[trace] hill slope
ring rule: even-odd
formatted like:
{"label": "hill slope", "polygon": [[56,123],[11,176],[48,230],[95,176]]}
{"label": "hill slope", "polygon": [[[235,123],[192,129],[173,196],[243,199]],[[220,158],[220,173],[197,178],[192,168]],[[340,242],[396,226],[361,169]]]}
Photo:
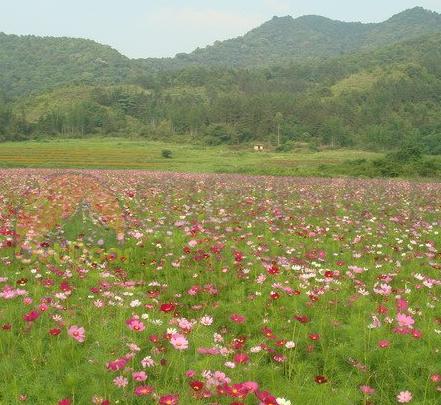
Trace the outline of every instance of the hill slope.
{"label": "hill slope", "polygon": [[441,32],[441,15],[421,8],[417,7],[396,15],[384,22],[375,24],[352,23],[337,21],[318,16],[305,16],[295,19],[289,16],[280,18],[276,17],[241,37],[221,42],[217,42],[212,46],[197,50],[189,54],[178,54],[174,59],[149,59],[144,62],[150,67],[173,68],[180,68],[191,65],[197,65],[249,67],[267,65],[308,58],[317,58],[334,56],[365,49],[371,49],[415,38],[427,34]]}
{"label": "hill slope", "polygon": [[7,97],[35,93],[70,83],[106,83],[127,81],[133,68],[130,60],[110,47],[89,40],[81,39],[7,35],[0,32],[0,93]]}
{"label": "hill slope", "polygon": [[394,148],[406,141],[419,142],[429,153],[441,153],[441,33],[424,37],[376,50],[344,55],[329,60],[287,64],[252,70],[192,67],[179,71],[162,71],[151,77],[146,87],[122,85],[85,85],[59,88],[47,93],[17,100],[12,109],[2,111],[0,104],[0,134],[5,140],[23,136],[29,137],[100,134],[141,135],[156,139],[168,139],[172,137],[211,144],[234,144],[255,141],[275,144],[279,127],[281,144],[289,145],[295,142],[306,142],[313,145],[354,146],[372,149]]}
{"label": "hill slope", "polygon": [[251,68],[326,57],[333,57],[357,51],[377,48],[414,38],[426,34],[441,32],[441,15],[421,8],[415,8],[396,15],[383,23],[375,24],[347,23],[316,16],[306,16],[295,19],[291,17],[276,17],[241,37],[217,43],[203,49],[198,49],[190,54],[178,54],[175,58],[134,60],[129,59],[110,47],[99,44],[93,41],[81,39],[7,35],[0,32],[0,98],[15,98],[71,84],[102,85],[140,81],[148,85],[152,74],[166,70],[177,70],[192,66],[213,67],[236,67]]}

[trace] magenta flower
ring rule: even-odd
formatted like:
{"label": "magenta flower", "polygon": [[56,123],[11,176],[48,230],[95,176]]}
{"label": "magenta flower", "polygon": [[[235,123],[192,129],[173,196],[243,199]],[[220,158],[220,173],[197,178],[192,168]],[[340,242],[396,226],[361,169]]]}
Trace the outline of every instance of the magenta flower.
{"label": "magenta flower", "polygon": [[147,374],[143,371],[137,371],[139,372],[134,372],[133,371],[132,376],[135,381],[141,382],[144,382],[147,378]]}
{"label": "magenta flower", "polygon": [[126,322],[128,326],[130,329],[135,331],[136,332],[140,332],[144,330],[145,328],[143,322],[136,318],[131,318]]}
{"label": "magenta flower", "polygon": [[410,316],[405,314],[399,313],[396,318],[398,323],[400,327],[412,327],[412,326],[415,322],[413,318]]}

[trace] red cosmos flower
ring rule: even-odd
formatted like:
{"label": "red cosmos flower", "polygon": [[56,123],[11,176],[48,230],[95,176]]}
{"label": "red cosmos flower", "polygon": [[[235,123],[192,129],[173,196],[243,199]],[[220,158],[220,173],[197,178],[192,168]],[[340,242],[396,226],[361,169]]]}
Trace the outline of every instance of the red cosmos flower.
{"label": "red cosmos flower", "polygon": [[30,311],[30,312],[24,315],[23,318],[26,322],[32,322],[39,318],[40,314],[39,312],[35,311]]}
{"label": "red cosmos flower", "polygon": [[422,336],[422,331],[421,331],[418,329],[413,329],[412,332],[412,336],[416,339],[420,339]]}
{"label": "red cosmos flower", "polygon": [[318,341],[320,339],[320,335],[318,334],[310,334],[308,335],[310,339],[314,341]]}
{"label": "red cosmos flower", "polygon": [[267,272],[272,275],[275,275],[279,273],[280,271],[280,270],[276,264],[272,264],[271,267],[268,268]]}
{"label": "red cosmos flower", "polygon": [[61,329],[57,328],[54,328],[49,330],[49,334],[53,336],[57,336],[61,333]]}
{"label": "red cosmos flower", "polygon": [[388,312],[388,308],[383,305],[379,305],[377,309],[377,312],[380,314],[387,314]]}
{"label": "red cosmos flower", "polygon": [[240,324],[244,323],[246,319],[244,316],[238,314],[234,314],[229,318],[234,322]]}
{"label": "red cosmos flower", "polygon": [[54,281],[51,279],[44,279],[43,281],[42,279],[42,284],[46,287],[50,287],[54,285]]}
{"label": "red cosmos flower", "polygon": [[308,317],[309,316],[303,315],[298,315],[300,316],[295,316],[294,319],[295,319],[301,323],[305,324],[311,321],[310,320]]}
{"label": "red cosmos flower", "polygon": [[245,353],[237,353],[234,357],[233,359],[236,364],[245,364],[249,362],[249,356]]}
{"label": "red cosmos flower", "polygon": [[264,336],[270,339],[274,339],[275,338],[275,334],[274,336],[272,329],[268,328],[269,327],[264,327],[262,330],[262,334],[263,332]]}
{"label": "red cosmos flower", "polygon": [[67,281],[63,281],[60,285],[60,289],[64,292],[67,292],[72,290],[72,289],[68,282]]}
{"label": "red cosmos flower", "polygon": [[190,382],[189,383],[190,387],[195,391],[198,392],[202,390],[204,386],[203,382],[199,381],[192,381]]}
{"label": "red cosmos flower", "polygon": [[178,395],[174,395],[168,394],[170,395],[161,396],[159,400],[159,404],[162,405],[178,405],[179,401],[179,399]]}
{"label": "red cosmos flower", "polygon": [[241,384],[234,384],[231,386],[226,386],[227,395],[228,395],[234,398],[243,398],[247,396],[249,392],[247,388]]}
{"label": "red cosmos flower", "polygon": [[6,323],[2,325],[2,330],[9,331],[12,329],[12,325],[10,323]]}
{"label": "red cosmos flower", "polygon": [[323,384],[328,382],[327,378],[326,377],[322,375],[319,375],[314,378],[316,383],[319,384]]}
{"label": "red cosmos flower", "polygon": [[150,341],[155,344],[159,342],[159,340],[160,340],[158,335],[150,335],[149,338]]}
{"label": "red cosmos flower", "polygon": [[246,339],[247,338],[243,336],[239,336],[241,337],[235,338],[233,339],[232,346],[233,349],[237,350],[241,349],[245,345]]}
{"label": "red cosmos flower", "polygon": [[165,303],[160,306],[160,311],[164,312],[165,313],[171,312],[175,310],[176,309],[176,305],[172,303]]}
{"label": "red cosmos flower", "polygon": [[66,399],[68,398],[64,399],[63,399],[58,402],[58,405],[70,405],[73,403],[69,400],[71,399]]}
{"label": "red cosmos flower", "polygon": [[260,392],[262,391],[257,391],[255,394],[256,396],[262,404],[267,405],[276,405],[277,403],[276,398],[266,391]]}
{"label": "red cosmos flower", "polygon": [[270,298],[274,300],[278,300],[280,298],[280,294],[276,292],[272,291],[270,294]]}
{"label": "red cosmos flower", "polygon": [[234,256],[236,262],[241,262],[243,260],[244,256],[241,252],[236,252],[235,251]]}
{"label": "red cosmos flower", "polygon": [[333,271],[328,270],[328,272],[327,270],[324,274],[326,278],[333,278],[335,274]]}
{"label": "red cosmos flower", "polygon": [[144,385],[143,385],[136,387],[134,393],[137,396],[144,396],[149,395],[154,392],[154,391],[153,387]]}

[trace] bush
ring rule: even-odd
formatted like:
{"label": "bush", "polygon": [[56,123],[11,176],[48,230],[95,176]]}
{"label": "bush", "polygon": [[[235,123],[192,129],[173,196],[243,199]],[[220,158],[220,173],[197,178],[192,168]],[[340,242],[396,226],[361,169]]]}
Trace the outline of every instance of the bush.
{"label": "bush", "polygon": [[162,150],[161,154],[163,158],[169,159],[172,158],[172,151],[167,149],[163,150]]}

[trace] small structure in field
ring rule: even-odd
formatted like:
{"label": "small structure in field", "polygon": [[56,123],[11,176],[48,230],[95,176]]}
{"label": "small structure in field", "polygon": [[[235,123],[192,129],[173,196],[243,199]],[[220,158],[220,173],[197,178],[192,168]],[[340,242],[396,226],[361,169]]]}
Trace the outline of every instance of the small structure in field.
{"label": "small structure in field", "polygon": [[256,144],[258,145],[254,145],[254,150],[258,152],[260,152],[264,151],[264,146],[261,144]]}

